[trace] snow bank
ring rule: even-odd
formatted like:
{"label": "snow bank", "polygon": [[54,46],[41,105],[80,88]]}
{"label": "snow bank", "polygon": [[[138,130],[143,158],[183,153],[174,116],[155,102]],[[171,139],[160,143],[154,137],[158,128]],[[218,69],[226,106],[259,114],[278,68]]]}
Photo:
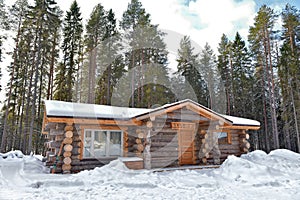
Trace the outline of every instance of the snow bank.
{"label": "snow bank", "polygon": [[300,155],[287,150],[275,150],[268,154],[262,151],[255,151],[239,157],[231,156],[223,163],[219,169],[191,170],[179,170],[163,172],[153,172],[145,170],[130,170],[119,160],[112,161],[111,163],[103,167],[84,171],[77,174],[67,175],[44,174],[42,168],[40,168],[40,161],[33,156],[25,156],[19,153],[10,153],[0,157],[0,199],[37,199],[47,199],[50,197],[54,199],[141,199],[186,199],[271,199],[283,199],[296,200],[300,199]]}
{"label": "snow bank", "polygon": [[251,186],[264,185],[279,186],[289,182],[292,180],[300,180],[300,155],[296,153],[286,150],[281,149],[273,151],[268,154],[264,152],[259,150],[243,155],[239,158],[234,156],[229,156],[227,160],[222,164],[219,170],[215,172],[225,179],[231,182],[239,182],[240,184],[253,185]]}

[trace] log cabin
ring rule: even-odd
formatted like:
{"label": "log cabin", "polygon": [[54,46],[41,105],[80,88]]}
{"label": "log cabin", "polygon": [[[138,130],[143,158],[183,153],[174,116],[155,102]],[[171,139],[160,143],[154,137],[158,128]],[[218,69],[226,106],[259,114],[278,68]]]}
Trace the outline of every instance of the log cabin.
{"label": "log cabin", "polygon": [[219,164],[226,159],[229,154],[238,156],[249,151],[250,145],[248,141],[249,137],[248,130],[257,130],[261,127],[258,121],[220,114],[191,100],[187,99],[153,109],[119,107],[113,106],[75,103],[49,100],[45,101],[45,108],[42,131],[46,139],[45,145],[46,149],[45,163],[53,173],[75,173],[83,170],[87,170],[102,166],[115,159],[120,159],[129,169],[149,169],[190,165],[196,165]]}

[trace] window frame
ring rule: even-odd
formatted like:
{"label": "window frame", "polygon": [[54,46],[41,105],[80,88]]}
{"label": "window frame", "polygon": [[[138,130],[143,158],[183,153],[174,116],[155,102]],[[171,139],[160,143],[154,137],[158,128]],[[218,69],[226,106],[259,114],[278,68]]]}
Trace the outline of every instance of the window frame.
{"label": "window frame", "polygon": [[[83,139],[82,143],[83,143],[82,151],[82,155],[81,159],[89,159],[94,158],[92,159],[105,158],[111,158],[122,157],[123,153],[123,141],[124,131],[116,129],[117,130],[111,129],[99,129],[87,128],[83,130]],[[93,154],[90,154],[95,156],[86,156],[84,155],[86,140],[86,133],[87,131],[91,131],[91,141],[94,141],[95,139],[95,132],[99,131],[101,132],[105,132],[107,133],[105,143],[105,154],[104,156],[96,157],[94,151],[94,142],[91,142],[91,146],[93,151]],[[110,138],[111,132],[119,132],[120,134],[121,139],[120,150],[120,155],[115,155],[111,156],[110,153]]]}
{"label": "window frame", "polygon": [[[218,144],[220,145],[224,145],[228,144],[231,145],[232,143],[231,131],[229,130],[223,130],[219,131],[221,130],[216,131],[218,130],[214,131],[215,132],[219,133],[217,134],[222,133],[227,133],[227,137],[221,138],[218,137]],[[220,144],[220,140],[222,140],[222,139],[226,141],[227,142],[221,142]]]}

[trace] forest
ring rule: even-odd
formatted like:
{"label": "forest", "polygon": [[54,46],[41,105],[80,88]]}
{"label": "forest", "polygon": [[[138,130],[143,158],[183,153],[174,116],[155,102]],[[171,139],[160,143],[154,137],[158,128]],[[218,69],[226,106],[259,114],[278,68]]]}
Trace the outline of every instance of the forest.
{"label": "forest", "polygon": [[[300,10],[288,3],[279,13],[266,5],[261,6],[256,14],[253,25],[249,27],[248,37],[244,40],[238,32],[232,41],[226,34],[221,35],[217,53],[208,43],[197,53],[188,34],[182,38],[177,53],[176,62],[177,68],[175,73],[170,73],[168,51],[164,39],[167,35],[159,29],[159,24],[153,24],[149,15],[139,0],[131,0],[120,21],[117,20],[112,9],[106,10],[100,3],[95,6],[86,23],[82,19],[81,8],[75,0],[65,14],[54,0],[34,0],[32,4],[25,0],[16,0],[12,6],[5,5],[4,1],[0,0],[0,57],[1,71],[8,70],[10,80],[0,88],[7,94],[2,101],[0,132],[1,153],[14,149],[19,149],[28,154],[32,152],[39,154],[44,152],[44,139],[41,133],[42,121],[44,110],[43,100],[53,100],[144,108],[150,108],[188,98],[216,111],[224,114],[254,119],[261,122],[261,130],[250,132],[251,150],[259,149],[269,152],[274,149],[285,148],[300,153]],[[7,38],[5,31],[13,33],[14,48],[12,52],[5,52],[3,44]],[[3,64],[3,55],[12,57],[9,67]],[[278,29],[278,20],[282,20]]]}

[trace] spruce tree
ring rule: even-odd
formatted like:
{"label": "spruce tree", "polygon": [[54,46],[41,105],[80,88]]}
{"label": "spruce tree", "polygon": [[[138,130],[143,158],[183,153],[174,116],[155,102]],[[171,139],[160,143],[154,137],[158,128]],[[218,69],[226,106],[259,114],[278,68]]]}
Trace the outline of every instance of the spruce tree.
{"label": "spruce tree", "polygon": [[11,10],[12,15],[13,27],[16,32],[15,42],[15,48],[13,54],[13,61],[9,67],[10,77],[5,110],[4,127],[3,135],[5,135],[9,129],[10,134],[6,138],[1,147],[5,149],[16,148],[22,149],[26,153],[33,151],[38,152],[41,148],[40,135],[36,134],[40,131],[41,126],[42,100],[45,93],[45,86],[47,82],[48,72],[50,60],[48,53],[52,47],[52,43],[48,43],[53,34],[52,30],[61,24],[56,24],[52,22],[58,21],[58,9],[54,0],[36,0],[32,6],[28,6],[27,1],[16,1]]}
{"label": "spruce tree", "polygon": [[300,152],[300,138],[299,134],[300,128],[300,117],[297,116],[300,111],[300,94],[298,89],[300,85],[299,51],[300,45],[299,46],[300,38],[299,32],[300,28],[300,12],[294,7],[288,4],[282,11],[283,28],[282,35],[283,45],[280,50],[281,54],[278,71],[282,96],[282,102],[281,104],[284,136],[283,136],[285,147]]}
{"label": "spruce tree", "polygon": [[205,82],[207,86],[207,97],[208,101],[206,106],[212,109],[220,112],[224,112],[225,109],[223,107],[225,99],[222,96],[223,94],[220,82],[221,82],[220,77],[217,76],[217,72],[216,59],[215,55],[211,47],[208,43],[206,43],[202,51],[200,52],[199,57],[199,70],[202,75],[203,75]]}
{"label": "spruce tree", "polygon": [[266,143],[266,151],[270,151],[271,146],[269,145],[270,135],[273,142],[272,149],[279,148],[278,130],[277,117],[277,100],[275,94],[274,65],[274,60],[272,56],[274,53],[273,49],[274,35],[274,25],[276,17],[273,10],[265,5],[263,5],[259,10],[254,20],[255,20],[254,26],[250,27],[249,33],[248,40],[250,44],[250,48],[256,67],[256,85],[258,88],[254,89],[258,92],[256,95],[258,100],[257,104],[262,104],[263,115],[259,115],[255,118],[263,122],[262,126],[262,130],[264,130]]}
{"label": "spruce tree", "polygon": [[[239,33],[237,32],[234,40],[231,45],[232,57],[232,90],[235,104],[233,110],[233,115],[240,116],[251,116],[252,114],[248,108],[249,100],[252,96],[253,75],[253,71],[251,65],[250,55],[247,48],[245,43],[242,39]],[[251,102],[254,100],[250,101]]]}
{"label": "spruce tree", "polygon": [[[123,13],[123,17],[120,24],[126,43],[129,47],[129,48],[125,50],[125,64],[129,72],[131,80],[130,86],[131,90],[131,94],[130,103],[131,107],[148,107],[155,104],[162,104],[166,103],[170,100],[168,96],[169,92],[162,88],[170,88],[169,78],[167,72],[167,51],[165,50],[166,46],[163,41],[163,33],[158,30],[158,26],[151,24],[150,16],[142,6],[141,2],[137,0],[132,0],[128,5],[127,10]],[[151,99],[148,91],[156,92],[157,98]],[[156,90],[159,84],[165,87],[160,87],[160,91]],[[161,80],[161,84],[157,82]]]}
{"label": "spruce tree", "polygon": [[98,66],[100,66],[100,69],[98,69],[99,77],[100,77],[97,81],[96,99],[96,103],[102,104],[111,105],[111,100],[113,89],[125,71],[123,58],[120,53],[121,48],[121,44],[120,35],[117,29],[115,15],[111,9],[105,13],[105,17],[106,21],[105,24],[105,31],[103,37],[103,39],[98,47],[99,47],[98,62]]}
{"label": "spruce tree", "polygon": [[94,8],[87,23],[86,27],[85,44],[86,48],[85,48],[88,55],[88,88],[87,93],[88,97],[87,102],[90,103],[95,103],[95,97],[96,77],[98,76],[97,71],[98,71],[99,74],[99,68],[97,69],[97,66],[98,54],[103,54],[100,50],[101,41],[103,41],[106,30],[106,26],[107,20],[106,21],[105,11],[102,5],[101,4],[97,4]]}
{"label": "spruce tree", "polygon": [[70,10],[66,14],[64,21],[63,32],[63,42],[62,47],[63,55],[62,66],[60,66],[58,73],[59,75],[55,77],[56,90],[54,95],[54,99],[59,100],[72,102],[73,98],[75,78],[76,73],[79,69],[78,68],[78,64],[80,61],[80,55],[82,54],[81,50],[83,29],[80,8],[75,0],[71,5]]}
{"label": "spruce tree", "polygon": [[199,70],[200,65],[199,60],[199,54],[195,54],[194,52],[194,48],[191,46],[191,42],[189,36],[185,36],[181,39],[180,44],[180,48],[178,49],[177,68],[178,69],[177,73],[184,77],[185,82],[187,88],[189,84],[192,88],[194,90],[189,92],[194,92],[197,98],[197,100],[196,101],[203,105],[207,105],[207,98],[208,92],[206,84],[204,81],[204,77],[202,77],[202,75]]}
{"label": "spruce tree", "polygon": [[227,105],[226,112],[229,116],[233,113],[234,101],[234,96],[232,88],[233,84],[233,80],[232,69],[233,69],[232,62],[232,52],[231,48],[232,44],[231,42],[225,34],[223,34],[221,38],[221,42],[219,43],[218,52],[219,52],[217,64],[218,69],[220,73],[222,79],[222,83],[224,87],[226,96],[226,103]]}

